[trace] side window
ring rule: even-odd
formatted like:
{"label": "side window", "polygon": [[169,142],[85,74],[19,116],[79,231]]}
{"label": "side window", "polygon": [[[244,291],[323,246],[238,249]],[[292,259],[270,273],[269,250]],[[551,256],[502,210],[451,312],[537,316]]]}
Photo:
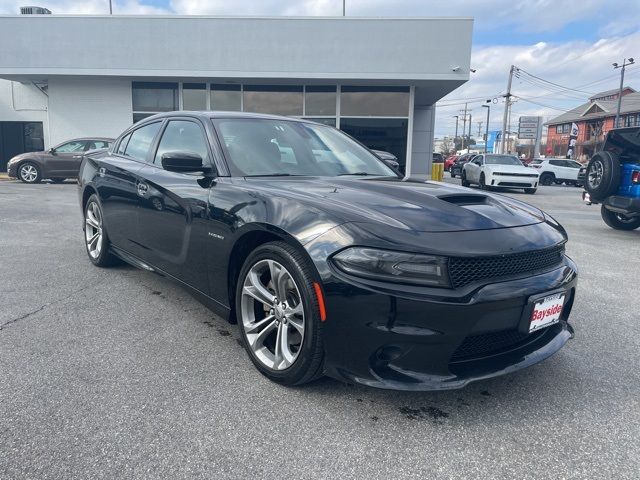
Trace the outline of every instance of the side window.
{"label": "side window", "polygon": [[135,130],[131,133],[131,137],[125,149],[125,155],[140,161],[145,161],[149,150],[158,131],[161,125],[161,122],[156,122],[144,126]]}
{"label": "side window", "polygon": [[482,155],[475,158],[474,157],[473,163],[477,164],[478,165],[482,165],[483,163],[483,157]]}
{"label": "side window", "polygon": [[123,155],[125,151],[128,142],[131,136],[131,134],[129,134],[124,137],[123,137],[118,146],[117,152],[116,153]]}
{"label": "side window", "polygon": [[581,168],[582,166],[579,162],[573,161],[568,161],[569,166],[573,168]]}
{"label": "side window", "polygon": [[56,152],[61,153],[65,153],[80,152],[84,151],[85,146],[86,142],[85,140],[74,141],[68,142],[55,148]]}
{"label": "side window", "polygon": [[97,149],[108,148],[109,146],[109,142],[100,140],[91,140],[87,142],[86,150],[93,150]]}
{"label": "side window", "polygon": [[154,162],[154,163],[161,166],[161,159],[163,154],[169,152],[188,152],[197,154],[201,156],[204,164],[209,163],[208,145],[201,128],[197,123],[191,121],[181,120],[173,120],[168,123],[166,128],[159,143]]}
{"label": "side window", "polygon": [[550,160],[549,163],[550,165],[558,167],[562,167],[562,161],[556,160]]}

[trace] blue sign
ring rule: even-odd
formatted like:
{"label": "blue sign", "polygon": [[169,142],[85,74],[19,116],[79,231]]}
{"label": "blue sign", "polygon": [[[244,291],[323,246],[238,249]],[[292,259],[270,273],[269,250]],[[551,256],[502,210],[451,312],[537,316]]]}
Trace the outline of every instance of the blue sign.
{"label": "blue sign", "polygon": [[494,147],[500,140],[501,135],[501,131],[499,130],[493,130],[495,131],[490,131],[488,132],[487,145],[487,151],[493,153],[494,151]]}

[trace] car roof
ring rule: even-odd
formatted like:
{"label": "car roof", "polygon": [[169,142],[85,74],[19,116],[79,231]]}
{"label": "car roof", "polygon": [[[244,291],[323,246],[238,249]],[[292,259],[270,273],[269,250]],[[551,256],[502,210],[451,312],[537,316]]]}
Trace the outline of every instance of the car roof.
{"label": "car roof", "polygon": [[183,117],[187,116],[203,118],[239,118],[262,119],[281,120],[317,124],[317,122],[310,120],[300,118],[285,116],[257,113],[224,111],[173,111],[169,112],[163,112],[146,118],[142,121],[146,122],[150,120],[175,117]]}

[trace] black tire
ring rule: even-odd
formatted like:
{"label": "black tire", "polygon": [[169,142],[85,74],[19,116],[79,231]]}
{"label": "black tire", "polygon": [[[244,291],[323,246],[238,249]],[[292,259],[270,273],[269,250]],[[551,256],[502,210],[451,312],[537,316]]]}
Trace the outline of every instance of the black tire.
{"label": "black tire", "polygon": [[553,173],[545,172],[540,177],[539,182],[541,185],[548,186],[552,185],[556,180],[555,181],[555,176]]}
{"label": "black tire", "polygon": [[479,188],[482,190],[488,190],[488,188],[486,184],[486,181],[484,173],[481,173],[479,180]]}
{"label": "black tire", "polygon": [[464,187],[470,187],[470,183],[468,182],[466,178],[466,174],[463,169],[461,176],[461,185]]}
{"label": "black tire", "polygon": [[[119,259],[112,254],[109,250],[110,244],[106,228],[103,221],[102,208],[101,204],[96,194],[92,194],[87,201],[84,208],[84,217],[85,221],[83,225],[83,231],[85,239],[85,248],[90,261],[97,267],[106,268],[121,263]],[[90,225],[87,223],[88,211],[95,204],[100,213],[102,238],[98,240],[101,244],[99,253],[95,256],[91,253],[89,244],[87,240],[87,229]]]}
{"label": "black tire", "polygon": [[[285,242],[278,241],[261,245],[252,252],[245,261],[239,275],[235,295],[235,308],[238,325],[243,344],[251,360],[257,369],[270,380],[287,386],[301,385],[312,381],[322,376],[323,358],[324,351],[322,339],[322,333],[319,302],[315,290],[315,276],[305,257],[297,250]],[[251,349],[243,323],[242,295],[245,279],[251,268],[263,260],[273,260],[281,264],[289,273],[300,293],[300,298],[304,314],[304,330],[302,342],[296,358],[291,365],[284,369],[280,370],[269,367],[262,362]],[[257,300],[257,305],[262,306]]]}
{"label": "black tire", "polygon": [[65,178],[55,177],[50,179],[52,183],[58,184],[62,183],[67,179]]}
{"label": "black tire", "polygon": [[587,166],[585,182],[585,189],[594,201],[602,201],[609,196],[616,192],[620,183],[620,163],[617,154],[606,151],[602,151],[597,153],[592,157]]}
{"label": "black tire", "polygon": [[[42,182],[42,174],[40,169],[38,165],[33,162],[28,161],[21,163],[17,170],[17,177],[23,182],[29,184],[36,184]],[[35,176],[31,173],[35,170]]]}
{"label": "black tire", "polygon": [[637,229],[640,225],[640,217],[627,217],[623,215],[609,210],[603,205],[601,207],[601,215],[605,223],[610,227],[617,230],[621,230],[628,231]]}
{"label": "black tire", "polygon": [[527,194],[535,194],[537,190],[537,188],[525,188],[524,191]]}
{"label": "black tire", "polygon": [[452,171],[454,170],[450,170],[450,174],[451,178],[456,178],[456,174]]}

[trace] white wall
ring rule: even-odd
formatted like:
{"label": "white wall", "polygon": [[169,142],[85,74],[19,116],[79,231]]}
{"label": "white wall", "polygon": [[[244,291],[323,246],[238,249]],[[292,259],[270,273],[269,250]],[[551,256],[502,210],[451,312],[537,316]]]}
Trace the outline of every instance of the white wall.
{"label": "white wall", "polygon": [[125,129],[132,124],[132,102],[131,81],[127,79],[91,78],[58,78],[49,78],[49,117],[50,145],[54,145],[71,138],[87,136],[116,137]]}
{"label": "white wall", "polygon": [[13,121],[42,122],[44,131],[44,140],[46,146],[48,140],[47,127],[47,96],[30,83],[24,84],[0,79],[0,122]]}

